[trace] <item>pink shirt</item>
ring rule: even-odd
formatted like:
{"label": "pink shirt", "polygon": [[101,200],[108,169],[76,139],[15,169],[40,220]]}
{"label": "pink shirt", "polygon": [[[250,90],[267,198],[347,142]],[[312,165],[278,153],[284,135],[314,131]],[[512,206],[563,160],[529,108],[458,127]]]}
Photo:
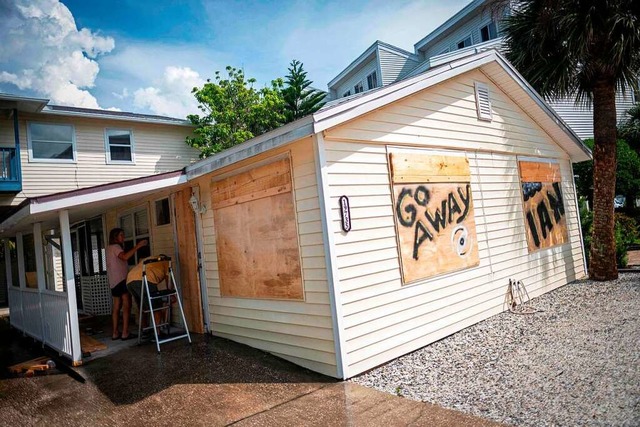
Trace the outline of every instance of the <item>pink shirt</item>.
{"label": "pink shirt", "polygon": [[113,288],[119,283],[126,279],[128,271],[128,265],[126,261],[123,261],[117,256],[124,251],[121,246],[117,244],[110,244],[106,250],[106,262],[108,281],[111,289]]}

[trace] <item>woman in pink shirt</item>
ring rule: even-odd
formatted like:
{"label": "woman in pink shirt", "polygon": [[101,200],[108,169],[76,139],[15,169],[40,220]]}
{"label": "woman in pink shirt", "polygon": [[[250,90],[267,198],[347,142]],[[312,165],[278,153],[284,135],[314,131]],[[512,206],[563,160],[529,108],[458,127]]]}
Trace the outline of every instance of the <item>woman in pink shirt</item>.
{"label": "woman in pink shirt", "polygon": [[[137,250],[148,244],[148,240],[141,240],[137,245],[127,252],[124,251],[123,246],[125,237],[124,230],[120,228],[113,228],[109,234],[109,245],[106,251],[106,261],[108,281],[110,286],[113,299],[112,310],[113,340],[119,339],[126,340],[130,338],[129,327],[129,322],[131,311],[131,296],[128,292],[126,286],[126,281],[128,270],[128,265],[127,260],[133,256]],[[121,306],[123,310],[123,320],[122,335],[120,335],[118,328],[118,319]]]}

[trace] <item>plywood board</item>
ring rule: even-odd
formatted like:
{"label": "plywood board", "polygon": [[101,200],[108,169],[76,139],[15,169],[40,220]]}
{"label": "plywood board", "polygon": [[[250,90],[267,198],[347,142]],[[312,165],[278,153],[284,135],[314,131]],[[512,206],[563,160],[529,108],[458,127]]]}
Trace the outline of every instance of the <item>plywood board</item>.
{"label": "plywood board", "polygon": [[561,180],[560,168],[558,163],[542,162],[519,161],[520,176],[521,182],[541,182],[545,183],[560,182]]}
{"label": "plywood board", "polygon": [[471,187],[469,183],[426,183],[422,184],[394,184],[394,211],[400,249],[403,279],[404,283],[478,265],[479,257]]}
{"label": "plywood board", "polygon": [[83,333],[80,333],[81,349],[83,353],[93,353],[97,351],[107,349],[107,345],[102,342],[97,340],[94,338]]}
{"label": "plywood board", "polygon": [[269,197],[272,195],[291,191],[291,182],[290,161],[288,157],[283,159],[255,169],[218,181],[212,183],[211,187],[212,201],[215,207],[221,207],[253,200],[264,197]]}
{"label": "plywood board", "polygon": [[410,153],[390,153],[390,160],[392,179],[394,183],[427,183],[450,182],[469,182],[470,172],[468,159],[463,156],[429,155]]}
{"label": "plywood board", "polygon": [[[294,203],[291,188],[291,176],[288,158],[252,170],[212,185],[212,192],[221,295],[226,296],[268,299],[289,299],[300,300],[304,298]],[[225,203],[230,200],[234,200],[233,204]],[[283,177],[287,178],[289,182],[283,182]]]}
{"label": "plywood board", "polygon": [[562,244],[568,241],[567,225],[563,198],[560,182],[522,182],[523,202],[528,248],[530,252]]}
{"label": "plywood board", "polygon": [[190,205],[189,200],[191,196],[191,188],[180,190],[175,196],[175,211],[179,260],[180,264],[180,289],[182,296],[184,312],[188,327],[191,332],[200,333],[204,333],[204,326],[198,267],[197,247],[195,239],[196,234],[194,213]]}

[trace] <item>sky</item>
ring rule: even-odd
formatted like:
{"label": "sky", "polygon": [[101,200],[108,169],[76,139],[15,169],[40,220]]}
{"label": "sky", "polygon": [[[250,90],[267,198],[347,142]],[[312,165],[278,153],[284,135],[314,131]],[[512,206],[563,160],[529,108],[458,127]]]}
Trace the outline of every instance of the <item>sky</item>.
{"label": "sky", "polygon": [[264,0],[224,1],[190,0],[169,1],[159,0],[0,0],[0,92],[50,99],[52,104],[119,110],[182,117],[198,111],[191,89],[203,84],[228,65],[243,69],[246,76],[255,78],[257,88],[266,85],[273,79],[284,76],[292,59],[301,61],[314,87],[326,90],[327,83],[378,39],[412,52],[414,44],[466,5],[470,0],[372,0],[300,1]]}

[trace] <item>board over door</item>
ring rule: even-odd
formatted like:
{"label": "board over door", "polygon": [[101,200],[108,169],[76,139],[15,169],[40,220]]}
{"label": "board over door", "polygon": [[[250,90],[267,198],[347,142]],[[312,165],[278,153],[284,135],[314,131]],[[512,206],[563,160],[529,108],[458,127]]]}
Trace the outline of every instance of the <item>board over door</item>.
{"label": "board over door", "polygon": [[198,262],[195,223],[194,213],[190,205],[189,200],[191,196],[191,189],[187,188],[176,193],[175,198],[175,203],[176,225],[180,267],[180,281],[185,315],[189,330],[196,333],[204,333],[204,327],[198,268]]}

